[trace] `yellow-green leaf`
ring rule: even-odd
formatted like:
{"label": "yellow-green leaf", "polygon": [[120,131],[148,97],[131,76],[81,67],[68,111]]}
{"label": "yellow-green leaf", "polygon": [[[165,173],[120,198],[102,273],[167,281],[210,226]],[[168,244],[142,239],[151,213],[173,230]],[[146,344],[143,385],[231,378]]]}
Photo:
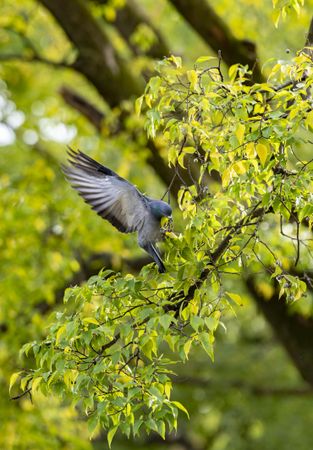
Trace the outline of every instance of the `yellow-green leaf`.
{"label": "yellow-green leaf", "polygon": [[170,382],[166,382],[164,386],[164,391],[167,398],[169,399],[170,397],[171,392],[172,388],[172,383]]}
{"label": "yellow-green leaf", "polygon": [[74,386],[75,381],[79,373],[78,370],[74,369],[70,369],[66,371],[65,372],[63,378],[64,378],[64,382],[68,389],[72,390]]}
{"label": "yellow-green leaf", "polygon": [[196,85],[198,80],[198,76],[196,71],[194,70],[190,70],[188,71],[187,72],[187,76],[188,80],[190,83],[190,88],[193,89],[194,89]]}
{"label": "yellow-green leaf", "polygon": [[139,116],[141,112],[142,105],[144,97],[144,95],[141,95],[143,96],[138,97],[135,102],[135,113]]}
{"label": "yellow-green leaf", "polygon": [[195,153],[195,147],[189,146],[185,146],[183,150],[184,150],[184,153],[192,154]]}
{"label": "yellow-green leaf", "polygon": [[107,439],[109,447],[111,448],[111,444],[114,437],[118,428],[118,426],[114,426],[114,427],[110,429],[107,435]]}
{"label": "yellow-green leaf", "polygon": [[187,410],[180,402],[176,401],[172,401],[171,403],[177,407],[179,409],[184,412],[187,416],[189,419],[189,414]]}
{"label": "yellow-green leaf", "polygon": [[246,154],[249,159],[250,159],[254,158],[255,154],[255,146],[254,142],[249,142],[246,146]]}
{"label": "yellow-green leaf", "polygon": [[62,336],[64,333],[66,329],[66,325],[62,325],[58,330],[56,336],[56,345],[58,345],[60,341]]}
{"label": "yellow-green leaf", "polygon": [[234,293],[226,292],[226,293],[237,305],[242,306],[243,304],[242,300],[240,295]]}
{"label": "yellow-green leaf", "polygon": [[16,382],[22,372],[23,371],[18,371],[20,372],[16,372],[11,375],[9,383],[9,392],[10,392],[13,386]]}
{"label": "yellow-green leaf", "polygon": [[186,359],[188,359],[188,357],[192,343],[192,340],[190,339],[185,343],[183,348]]}
{"label": "yellow-green leaf", "polygon": [[281,15],[281,11],[279,9],[275,9],[272,14],[273,19],[274,23],[274,25],[277,29],[280,19]]}
{"label": "yellow-green leaf", "polygon": [[92,317],[86,317],[88,318],[84,318],[83,321],[85,323],[89,323],[97,325],[99,325],[99,324],[98,320]]}
{"label": "yellow-green leaf", "polygon": [[39,377],[35,377],[37,378],[33,379],[32,384],[32,393],[34,393],[38,388],[38,387],[42,381],[43,378],[41,376]]}
{"label": "yellow-green leaf", "polygon": [[180,166],[185,169],[186,169],[186,168],[184,164],[184,156],[185,156],[182,152],[178,157],[177,161]]}
{"label": "yellow-green leaf", "polygon": [[230,80],[233,81],[234,81],[237,75],[238,67],[239,69],[239,64],[235,64],[231,66],[228,71]]}
{"label": "yellow-green leaf", "polygon": [[214,350],[213,346],[214,338],[213,334],[207,332],[203,332],[199,334],[199,339],[201,343],[203,348],[212,360],[213,362],[214,360]]}
{"label": "yellow-green leaf", "polygon": [[215,56],[201,56],[196,60],[196,64],[199,63],[201,63],[209,61],[215,59],[216,61],[217,57]]}
{"label": "yellow-green leaf", "polygon": [[238,140],[239,144],[242,144],[244,140],[245,132],[245,127],[244,125],[239,123],[236,129],[235,134]]}
{"label": "yellow-green leaf", "polygon": [[266,161],[268,156],[268,148],[265,144],[259,143],[256,146],[256,151],[258,155],[262,165],[264,167]]}
{"label": "yellow-green leaf", "polygon": [[227,187],[229,183],[231,178],[231,173],[232,169],[233,168],[229,167],[223,172],[222,177],[222,183],[223,187]]}
{"label": "yellow-green leaf", "polygon": [[244,162],[242,161],[237,161],[232,165],[233,169],[238,175],[242,175],[246,173],[246,166]]}

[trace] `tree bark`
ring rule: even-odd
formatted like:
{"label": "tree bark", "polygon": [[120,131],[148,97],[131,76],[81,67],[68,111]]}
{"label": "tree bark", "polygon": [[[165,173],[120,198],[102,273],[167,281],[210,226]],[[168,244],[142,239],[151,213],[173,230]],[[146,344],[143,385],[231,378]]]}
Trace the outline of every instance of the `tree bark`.
{"label": "tree bark", "polygon": [[312,18],[307,36],[307,37],[304,50],[303,50],[313,61],[313,48],[312,50],[313,42],[313,18]]}
{"label": "tree bark", "polygon": [[250,277],[246,282],[247,287],[254,300],[272,328],[277,338],[283,345],[303,379],[313,386],[313,354],[312,350],[313,336],[313,319],[304,317],[296,313],[291,313],[283,297],[279,298],[279,292],[277,289],[270,300],[265,299],[257,286],[257,281]]}
{"label": "tree bark", "polygon": [[236,38],[232,32],[222,19],[218,16],[208,3],[207,0],[193,0],[191,3],[190,0],[169,0],[173,5],[186,20],[194,29],[215,52],[221,51],[223,60],[228,66],[239,63],[246,65],[253,71],[253,82],[262,82],[264,81],[257,59],[255,44],[247,40],[242,41]]}
{"label": "tree bark", "polygon": [[126,62],[118,55],[105,32],[91,14],[83,0],[39,0],[52,14],[59,23],[67,35],[78,51],[78,57],[74,64],[74,68],[84,75],[96,88],[102,97],[108,102],[111,107],[117,106],[121,101],[132,96],[139,96],[142,92],[144,84],[130,72],[130,68]]}
{"label": "tree bark", "polygon": [[[116,12],[116,18],[113,23],[122,36],[127,42],[135,54],[139,54],[141,53],[135,45],[131,41],[131,37],[138,27],[143,24],[147,25],[153,32],[157,40],[145,54],[156,59],[160,59],[170,54],[170,50],[167,45],[158,29],[156,28],[140,6],[133,0],[127,0],[125,4],[122,8],[118,8]],[[109,0],[94,0],[96,3],[107,4]]]}

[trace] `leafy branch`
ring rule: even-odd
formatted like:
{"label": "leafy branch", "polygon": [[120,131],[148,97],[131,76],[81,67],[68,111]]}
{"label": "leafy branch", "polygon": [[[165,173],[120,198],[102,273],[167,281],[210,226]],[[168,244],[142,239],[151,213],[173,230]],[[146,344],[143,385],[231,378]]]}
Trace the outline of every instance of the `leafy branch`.
{"label": "leafy branch", "polygon": [[[153,137],[160,130],[169,144],[168,160],[176,175],[178,166],[184,169],[192,157],[198,164],[201,172],[191,185],[183,184],[177,199],[184,223],[182,233],[170,234],[166,237],[167,274],[156,274],[153,265],[144,266],[136,278],[129,274],[124,277],[110,271],[105,271],[89,279],[87,285],[66,290],[64,311],[57,314],[45,341],[25,344],[23,351],[26,356],[31,352],[36,361],[36,368],[31,377],[32,391],[52,392],[68,396],[75,403],[81,402],[88,416],[91,433],[102,427],[108,429],[109,444],[118,427],[123,433],[137,435],[140,428],[156,431],[164,438],[166,431],[176,430],[178,409],[186,413],[185,407],[171,397],[173,368],[177,369],[200,346],[213,361],[215,333],[221,322],[223,313],[242,303],[241,297],[227,288],[227,274],[253,275],[268,267],[268,278],[279,285],[278,298],[283,296],[286,301],[299,300],[306,290],[305,282],[289,272],[292,256],[286,261],[276,237],[282,230],[282,218],[296,226],[296,262],[302,257],[309,259],[311,254],[309,244],[300,250],[302,222],[307,221],[311,227],[311,194],[312,172],[310,164],[304,161],[289,168],[293,147],[302,139],[300,131],[311,132],[310,117],[310,99],[303,95],[310,87],[312,80],[311,64],[306,55],[298,55],[286,70],[288,76],[303,79],[302,86],[287,86],[275,91],[280,68],[274,67],[271,75],[276,82],[251,86],[246,83],[249,72],[239,65],[231,68],[229,80],[205,68],[184,69],[179,58],[172,57],[160,63],[159,72],[148,84],[144,95],[136,105],[146,107],[146,125],[148,133]],[[207,187],[203,180],[214,169],[222,182]]]}

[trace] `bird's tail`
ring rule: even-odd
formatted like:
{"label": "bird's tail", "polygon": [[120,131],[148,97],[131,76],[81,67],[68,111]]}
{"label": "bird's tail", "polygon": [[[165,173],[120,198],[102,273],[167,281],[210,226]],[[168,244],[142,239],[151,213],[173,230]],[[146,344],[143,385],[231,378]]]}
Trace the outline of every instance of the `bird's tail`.
{"label": "bird's tail", "polygon": [[162,260],[155,246],[150,242],[143,247],[150,255],[156,263],[158,267],[158,269],[160,273],[164,273],[166,270]]}

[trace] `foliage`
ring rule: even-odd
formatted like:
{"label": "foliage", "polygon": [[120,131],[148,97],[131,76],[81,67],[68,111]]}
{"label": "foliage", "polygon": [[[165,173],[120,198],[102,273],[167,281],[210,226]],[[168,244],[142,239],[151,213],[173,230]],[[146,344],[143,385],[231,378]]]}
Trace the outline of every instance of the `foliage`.
{"label": "foliage", "polygon": [[301,8],[304,4],[304,0],[273,0],[275,26],[278,26],[280,19],[281,18],[285,19],[287,14],[292,10],[294,10],[298,15],[300,12]]}
{"label": "foliage", "polygon": [[[310,162],[297,159],[296,145],[300,142],[309,143],[309,136],[312,131],[311,99],[308,93],[313,80],[311,61],[305,53],[301,53],[288,64],[274,64],[268,83],[249,85],[249,72],[239,65],[231,66],[226,81],[219,65],[208,67],[206,57],[199,58],[193,70],[183,69],[180,58],[171,57],[158,65],[159,74],[149,81],[144,95],[137,102],[137,110],[145,103],[147,109],[147,133],[154,137],[161,128],[169,146],[168,158],[176,176],[181,176],[179,170],[197,161],[200,173],[192,184],[184,184],[177,199],[184,219],[184,232],[177,235],[169,233],[166,246],[168,274],[156,275],[154,267],[146,266],[136,278],[130,275],[122,276],[106,271],[90,279],[86,286],[68,290],[65,297],[65,312],[57,313],[46,340],[24,345],[23,354],[32,351],[38,368],[12,375],[12,385],[20,378],[22,390],[53,392],[81,406],[89,416],[89,430],[93,433],[99,425],[108,429],[107,439],[110,444],[118,428],[128,436],[131,432],[136,436],[143,426],[147,432],[156,431],[164,438],[166,430],[176,429],[178,409],[187,412],[182,404],[170,398],[172,383],[171,365],[178,361],[185,362],[195,345],[200,345],[213,360],[214,333],[219,324],[221,313],[230,309],[232,303],[242,304],[240,294],[226,290],[229,276],[243,274],[249,278],[264,268],[268,274],[264,281],[270,285],[271,279],[281,287],[279,295],[290,301],[300,300],[306,289],[306,283],[300,277],[289,272],[290,267],[299,265],[301,274],[310,260],[310,244],[305,240],[306,228],[312,226],[313,205],[311,192],[312,172]],[[204,182],[214,171],[222,181],[208,190]],[[292,236],[287,236],[283,231],[287,225]],[[275,239],[280,232],[285,241]]]}
{"label": "foliage", "polygon": [[[160,64],[143,97],[136,102],[137,110],[144,109],[140,118],[134,114],[131,100],[111,110],[92,85],[78,73],[68,69],[76,59],[77,50],[46,10],[32,0],[6,0],[1,4],[0,31],[0,77],[1,157],[0,162],[1,216],[0,239],[1,252],[0,365],[0,448],[13,449],[103,449],[101,426],[109,428],[108,440],[113,439],[119,417],[121,431],[138,433],[134,444],[115,436],[115,448],[152,448],[143,431],[158,431],[164,438],[164,429],[174,428],[180,411],[180,425],[176,438],[166,436],[168,446],[185,445],[180,436],[190,438],[189,448],[284,448],[288,423],[288,445],[306,449],[312,441],[310,391],[301,387],[301,379],[249,301],[244,280],[254,275],[259,292],[269,300],[277,288],[281,290],[281,303],[288,297],[290,314],[300,313],[304,323],[312,315],[311,293],[303,293],[312,263],[310,258],[311,234],[310,160],[311,104],[305,88],[311,85],[310,62],[299,54],[295,62],[282,61],[282,52],[302,46],[312,0],[308,0],[296,20],[280,21],[278,30],[272,30],[270,3],[240,0],[236,8],[227,0],[209,2],[238,38],[255,40],[261,60],[274,56],[280,59],[264,65],[264,74],[272,74],[268,84],[251,87],[246,86],[247,70],[236,65],[228,76],[222,62],[203,56],[192,66],[192,61],[200,54],[208,55],[211,50],[165,0],[139,2],[165,37],[173,54],[184,54],[185,69],[176,57]],[[123,236],[90,211],[67,186],[59,169],[67,143],[84,150],[135,183],[149,195],[160,198],[166,189],[149,165],[150,152],[142,123],[147,116],[146,130],[153,136],[182,186],[175,218],[175,235],[168,235],[165,244],[167,275],[157,275],[153,266],[146,266],[137,276],[102,272],[84,286],[67,290],[65,305],[59,306],[65,286],[81,283],[96,270],[87,263],[99,252],[110,252],[109,266],[121,270],[123,260],[139,256],[134,236]],[[119,37],[114,23],[124,0],[96,1],[89,6],[96,23],[110,32],[110,39],[138,77],[153,67],[145,54],[158,38],[145,22],[135,29],[128,44]],[[64,84],[74,88],[105,114],[98,133],[82,115],[65,104],[58,93]],[[278,2],[275,12],[295,2]],[[9,134],[11,145],[4,145],[4,131]],[[12,372],[10,397],[19,397],[14,401],[9,399],[8,389]],[[234,321],[229,316],[233,310],[240,316]],[[24,342],[23,355],[18,361],[18,351]],[[89,431],[83,417],[86,411],[89,418]],[[133,56],[129,47],[135,47],[139,56]],[[241,103],[251,109],[245,115]],[[99,439],[88,441],[90,432]],[[120,130],[120,117],[127,117]],[[261,136],[254,135],[258,123]],[[189,420],[182,405],[189,409]]]}

